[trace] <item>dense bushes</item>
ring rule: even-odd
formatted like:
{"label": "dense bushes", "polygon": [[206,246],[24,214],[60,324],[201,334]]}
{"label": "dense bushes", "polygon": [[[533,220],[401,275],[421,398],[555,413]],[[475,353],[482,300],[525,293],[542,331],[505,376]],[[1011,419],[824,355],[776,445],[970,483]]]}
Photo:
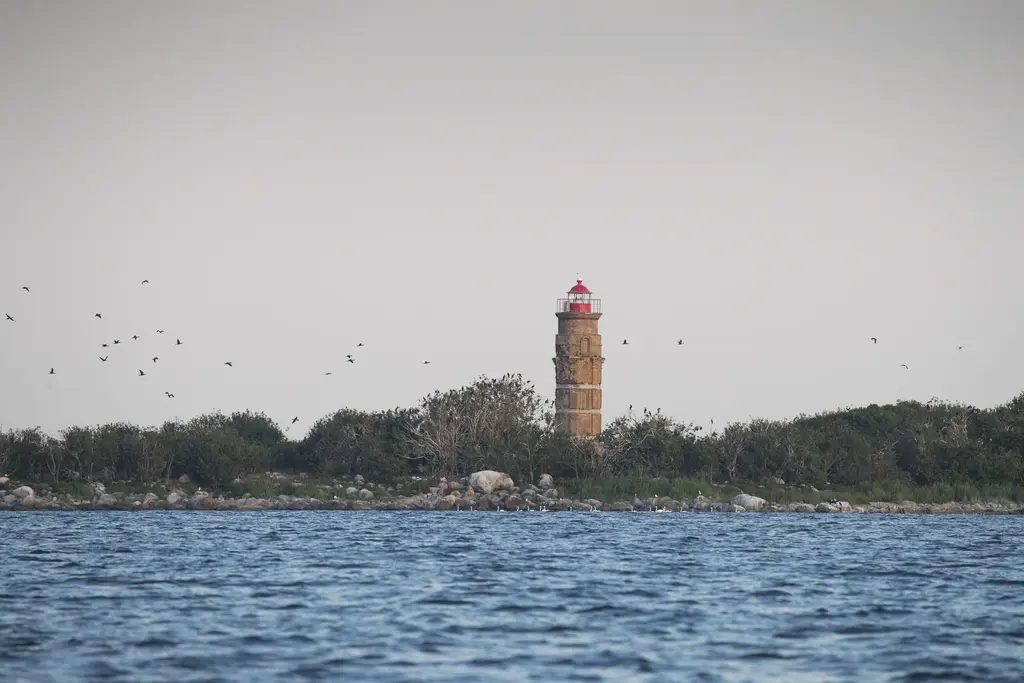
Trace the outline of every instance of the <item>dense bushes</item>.
{"label": "dense bushes", "polygon": [[84,481],[152,481],[186,474],[207,486],[224,487],[239,476],[269,470],[298,471],[325,477],[360,475],[381,483],[412,474],[459,476],[486,467],[508,472],[517,480],[535,481],[541,472],[580,482],[640,477],[759,484],[777,479],[820,487],[832,486],[969,484],[979,486],[1024,484],[1024,394],[1005,405],[987,411],[960,405],[908,402],[838,411],[784,421],[756,420],[711,433],[655,412],[622,416],[608,423],[598,442],[573,440],[552,427],[551,405],[517,374],[495,379],[483,377],[467,387],[428,395],[414,408],[372,412],[343,409],[316,422],[302,441],[288,441],[278,424],[262,413],[213,414],[145,429],[125,423],[69,428],[54,437],[32,428],[0,433],[0,471],[21,480],[72,484]]}

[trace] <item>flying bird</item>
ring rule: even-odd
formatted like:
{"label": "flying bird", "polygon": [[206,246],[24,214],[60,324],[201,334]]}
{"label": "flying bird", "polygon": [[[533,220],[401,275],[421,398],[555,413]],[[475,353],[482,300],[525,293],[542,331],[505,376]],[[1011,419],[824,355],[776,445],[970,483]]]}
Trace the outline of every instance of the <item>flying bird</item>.
{"label": "flying bird", "polygon": [[24,286],[20,289],[22,289],[27,292],[30,292],[30,290],[28,286]]}
{"label": "flying bird", "polygon": [[173,394],[169,392],[165,392],[166,396],[169,398],[174,398],[174,394]]}
{"label": "flying bird", "polygon": [[233,366],[232,362],[228,361],[230,362],[226,362],[223,364],[230,367],[234,367]]}
{"label": "flying bird", "polygon": [[99,357],[101,361],[105,362],[107,361],[109,356],[101,356],[103,357]]}
{"label": "flying bird", "polygon": [[94,316],[95,318],[102,319],[102,317],[101,313],[95,313]]}
{"label": "flying bird", "polygon": [[176,345],[182,345],[182,343],[180,339],[176,339]]}
{"label": "flying bird", "polygon": [[325,376],[329,376],[332,375],[332,372],[324,372]]}
{"label": "flying bird", "polygon": [[13,322],[15,321],[13,317],[8,314],[5,314],[6,318],[6,320]]}
{"label": "flying bird", "polygon": [[53,375],[55,374],[55,372],[54,368],[51,367],[51,368],[48,374]]}
{"label": "flying bird", "polygon": [[623,345],[628,345],[628,343],[629,343],[627,339],[624,339],[622,342]]}
{"label": "flying bird", "polygon": [[139,337],[138,335],[134,335],[131,337],[133,340],[137,340]]}
{"label": "flying bird", "polygon": [[909,370],[909,367],[905,364],[901,364],[900,367],[904,368],[908,370]]}
{"label": "flying bird", "polygon": [[956,346],[957,350],[962,350],[963,348],[963,347],[961,344],[960,346]]}
{"label": "flying bird", "polygon": [[109,344],[105,343],[102,343],[101,346],[103,348],[109,348]]}
{"label": "flying bird", "polygon": [[680,339],[677,341],[677,345],[683,345],[684,343],[682,339]]}
{"label": "flying bird", "polygon": [[113,343],[116,345],[121,343],[120,340],[115,339],[114,341],[113,339]]}
{"label": "flying bird", "polygon": [[162,330],[159,329],[155,331],[157,332],[155,333],[162,334],[164,333],[164,330]]}
{"label": "flying bird", "polygon": [[140,378],[141,377],[146,375],[143,370],[140,369],[138,370]]}
{"label": "flying bird", "polygon": [[291,422],[291,424],[292,424],[296,423],[299,419],[298,417],[294,417]]}
{"label": "flying bird", "polygon": [[877,344],[877,338],[873,337],[870,338],[870,340],[874,343],[872,344]]}
{"label": "flying bird", "polygon": [[423,363],[424,365],[429,364],[432,362],[428,360],[424,360]]}
{"label": "flying bird", "polygon": [[148,279],[144,279],[141,284],[144,284],[142,285],[149,283],[149,281]]}
{"label": "flying bird", "polygon": [[357,347],[362,347],[365,345],[361,342],[357,344]]}
{"label": "flying bird", "polygon": [[155,363],[160,359],[157,357],[153,357],[152,360],[153,363]]}
{"label": "flying bird", "polygon": [[352,363],[354,363],[355,362],[353,358],[349,357],[347,361],[347,362]]}

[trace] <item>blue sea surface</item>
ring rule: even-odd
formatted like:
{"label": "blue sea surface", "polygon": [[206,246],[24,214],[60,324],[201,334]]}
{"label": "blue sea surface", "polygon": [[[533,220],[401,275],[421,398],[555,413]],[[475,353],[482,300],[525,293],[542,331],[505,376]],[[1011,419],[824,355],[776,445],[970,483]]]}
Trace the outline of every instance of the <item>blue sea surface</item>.
{"label": "blue sea surface", "polygon": [[5,681],[489,681],[816,681],[1024,681],[1024,517],[968,515],[697,514],[275,511],[271,512],[0,512],[0,673]]}

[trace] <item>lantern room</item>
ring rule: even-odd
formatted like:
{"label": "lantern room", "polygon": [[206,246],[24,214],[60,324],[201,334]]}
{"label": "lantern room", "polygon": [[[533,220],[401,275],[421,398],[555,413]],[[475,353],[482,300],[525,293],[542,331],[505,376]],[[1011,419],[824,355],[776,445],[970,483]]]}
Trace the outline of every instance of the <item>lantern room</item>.
{"label": "lantern room", "polygon": [[577,284],[568,290],[566,299],[559,299],[557,303],[557,312],[566,313],[601,313],[601,300],[592,297],[592,292],[583,284],[581,279],[577,279]]}

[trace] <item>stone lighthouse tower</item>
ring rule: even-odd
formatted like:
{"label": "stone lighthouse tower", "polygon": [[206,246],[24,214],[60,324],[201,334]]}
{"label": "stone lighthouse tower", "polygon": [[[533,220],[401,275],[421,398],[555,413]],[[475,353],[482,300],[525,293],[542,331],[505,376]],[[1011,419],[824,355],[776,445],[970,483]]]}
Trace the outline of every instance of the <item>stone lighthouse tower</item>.
{"label": "stone lighthouse tower", "polygon": [[555,341],[555,373],[556,377],[555,410],[556,424],[570,434],[583,437],[596,437],[601,429],[602,390],[601,385],[603,357],[598,321],[601,316],[601,300],[592,298],[592,292],[578,279],[576,285],[569,290],[566,299],[557,299],[556,314],[558,325]]}

